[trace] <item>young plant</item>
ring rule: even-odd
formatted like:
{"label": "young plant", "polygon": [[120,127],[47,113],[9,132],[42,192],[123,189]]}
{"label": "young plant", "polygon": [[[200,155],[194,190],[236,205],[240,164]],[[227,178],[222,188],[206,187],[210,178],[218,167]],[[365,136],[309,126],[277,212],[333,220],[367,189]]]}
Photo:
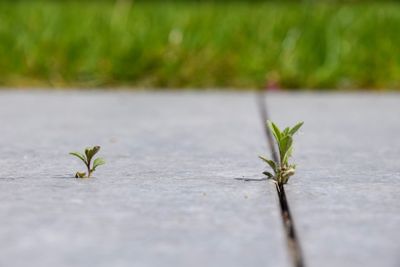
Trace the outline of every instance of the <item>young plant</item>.
{"label": "young plant", "polygon": [[295,171],[296,165],[288,163],[290,156],[291,158],[293,147],[293,136],[300,128],[303,124],[303,122],[298,123],[292,128],[288,127],[281,131],[272,121],[267,121],[267,125],[272,133],[278,146],[279,152],[279,159],[271,160],[259,155],[259,158],[266,162],[272,169],[274,174],[267,171],[263,172],[267,177],[272,179],[280,186],[287,183],[290,177],[294,175]]}
{"label": "young plant", "polygon": [[69,154],[77,157],[84,162],[85,165],[87,169],[87,173],[85,172],[78,172],[75,174],[75,178],[89,178],[96,169],[99,166],[105,164],[105,160],[101,158],[97,158],[92,162],[94,155],[98,153],[100,149],[100,146],[95,146],[91,148],[90,147],[85,149],[84,154],[82,154],[78,152],[73,152],[69,153]]}

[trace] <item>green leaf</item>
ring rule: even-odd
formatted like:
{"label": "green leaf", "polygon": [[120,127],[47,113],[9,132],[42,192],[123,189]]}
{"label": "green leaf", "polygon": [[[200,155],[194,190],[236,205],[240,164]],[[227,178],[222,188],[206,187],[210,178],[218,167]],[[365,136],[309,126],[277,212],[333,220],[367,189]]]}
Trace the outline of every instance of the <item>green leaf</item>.
{"label": "green leaf", "polygon": [[264,171],[263,174],[265,175],[270,179],[274,177],[273,174],[269,173],[271,172]]}
{"label": "green leaf", "polygon": [[281,142],[279,144],[280,150],[281,148],[280,152],[283,154],[284,154],[288,151],[292,144],[293,140],[294,139],[290,136],[284,136],[286,137],[282,138]]}
{"label": "green leaf", "polygon": [[282,164],[282,166],[287,166],[288,164],[288,159],[290,158],[291,154],[292,147],[290,147],[287,152],[283,155]]}
{"label": "green leaf", "polygon": [[292,156],[293,146],[292,144],[287,151],[285,155],[285,156],[289,157],[288,158]]}
{"label": "green leaf", "polygon": [[100,146],[95,146],[92,148],[87,148],[86,147],[85,152],[87,159],[87,161],[90,162],[94,155],[99,152],[100,148]]}
{"label": "green leaf", "polygon": [[283,166],[287,163],[288,155],[288,151],[292,150],[291,149],[292,144],[293,140],[291,136],[288,135],[283,138],[282,137],[281,143],[280,141],[278,145],[279,147],[281,161],[281,165]]}
{"label": "green leaf", "polygon": [[87,163],[86,159],[84,155],[78,152],[70,152],[69,154],[77,157],[82,160],[86,165]]}
{"label": "green leaf", "polygon": [[286,127],[282,133],[284,134],[282,135],[288,135],[289,134],[290,128],[288,127]]}
{"label": "green leaf", "polygon": [[272,160],[270,160],[262,156],[259,156],[259,158],[267,163],[273,170],[275,173],[277,170],[277,164]]}
{"label": "green leaf", "polygon": [[86,173],[84,172],[78,172],[75,174],[75,178],[86,178]]}
{"label": "green leaf", "polygon": [[293,136],[301,127],[304,123],[305,122],[300,122],[296,124],[289,132],[289,134]]}
{"label": "green leaf", "polygon": [[94,160],[93,165],[93,172],[98,166],[103,165],[106,163],[104,159],[102,158],[98,158]]}
{"label": "green leaf", "polygon": [[279,129],[273,122],[268,120],[267,123],[268,126],[270,130],[273,134],[275,138],[277,143],[279,143],[281,138],[281,133]]}

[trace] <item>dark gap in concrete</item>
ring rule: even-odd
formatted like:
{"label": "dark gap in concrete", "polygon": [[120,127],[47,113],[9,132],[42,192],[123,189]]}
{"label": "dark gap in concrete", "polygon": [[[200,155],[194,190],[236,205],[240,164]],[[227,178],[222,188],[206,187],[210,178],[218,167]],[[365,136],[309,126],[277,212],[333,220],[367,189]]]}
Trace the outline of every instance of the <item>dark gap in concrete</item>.
{"label": "dark gap in concrete", "polygon": [[276,185],[276,187],[279,198],[282,219],[286,233],[289,252],[292,258],[292,261],[295,267],[303,267],[305,266],[302,253],[301,247],[295,229],[294,222],[291,215],[284,188],[284,186],[280,186]]}
{"label": "dark gap in concrete", "polygon": [[[305,267],[304,261],[301,248],[300,243],[297,237],[293,219],[290,212],[289,204],[286,197],[284,186],[276,184],[276,188],[279,199],[280,205],[281,214],[284,227],[286,234],[289,253],[292,259],[293,265],[296,267]],[[271,154],[274,161],[278,163],[278,155],[275,147],[274,142],[271,131],[269,129],[266,124],[267,120],[270,119],[265,100],[267,94],[260,92],[257,97],[259,109],[263,125],[267,140],[267,143],[271,151]]]}
{"label": "dark gap in concrete", "polygon": [[266,124],[270,117],[267,109],[265,100],[266,94],[264,93],[259,93],[258,98],[257,96],[259,112],[261,117],[265,135],[266,135],[267,139],[267,144],[269,147],[271,152],[272,158],[275,162],[278,162],[278,156],[274,143],[273,137],[271,131],[269,131],[269,129]]}

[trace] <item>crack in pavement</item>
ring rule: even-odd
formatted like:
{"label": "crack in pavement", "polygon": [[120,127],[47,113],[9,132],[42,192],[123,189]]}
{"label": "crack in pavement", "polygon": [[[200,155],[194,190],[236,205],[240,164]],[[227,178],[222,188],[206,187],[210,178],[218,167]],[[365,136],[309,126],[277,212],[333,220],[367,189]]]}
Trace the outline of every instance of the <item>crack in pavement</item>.
{"label": "crack in pavement", "polygon": [[[288,201],[287,200],[285,190],[283,185],[276,184],[277,193],[279,200],[282,219],[287,239],[288,248],[294,267],[305,267],[302,251],[299,239],[298,239],[295,228],[294,221],[291,215]],[[270,119],[266,104],[266,95],[264,92],[260,92],[257,96],[257,102],[265,133],[267,141],[267,144],[270,149],[272,158],[276,162],[278,162],[278,155],[276,150],[271,132],[267,126],[266,122]]]}

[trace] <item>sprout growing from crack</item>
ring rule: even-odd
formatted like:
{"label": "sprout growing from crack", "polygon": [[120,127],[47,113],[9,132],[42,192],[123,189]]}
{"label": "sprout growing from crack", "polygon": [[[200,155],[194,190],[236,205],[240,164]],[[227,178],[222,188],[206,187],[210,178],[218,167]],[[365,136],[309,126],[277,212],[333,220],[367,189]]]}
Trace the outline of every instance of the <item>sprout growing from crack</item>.
{"label": "sprout growing from crack", "polygon": [[278,146],[279,152],[279,157],[278,161],[268,159],[260,155],[259,158],[266,162],[272,169],[274,174],[268,171],[262,172],[270,179],[272,179],[280,186],[287,183],[290,177],[294,175],[296,166],[295,164],[289,164],[288,161],[292,154],[293,146],[293,135],[300,129],[304,122],[297,123],[293,128],[287,127],[282,131],[277,127],[277,125],[270,121],[267,121],[267,125],[272,133]]}
{"label": "sprout growing from crack", "polygon": [[75,178],[89,178],[96,169],[99,166],[105,164],[105,160],[101,158],[97,158],[93,161],[93,165],[91,164],[93,159],[94,155],[98,153],[100,149],[100,146],[95,146],[91,148],[90,147],[85,149],[84,154],[77,152],[73,152],[69,153],[69,154],[77,157],[84,162],[85,165],[87,169],[87,173],[85,172],[78,172],[75,174]]}

